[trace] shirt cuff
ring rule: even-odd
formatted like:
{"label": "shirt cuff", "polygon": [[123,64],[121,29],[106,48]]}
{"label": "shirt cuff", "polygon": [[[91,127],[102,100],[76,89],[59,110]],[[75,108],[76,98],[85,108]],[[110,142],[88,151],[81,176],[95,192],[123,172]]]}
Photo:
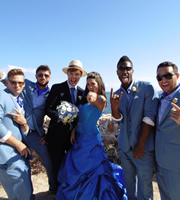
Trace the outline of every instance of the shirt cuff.
{"label": "shirt cuff", "polygon": [[29,126],[28,129],[23,133],[27,136],[29,132]]}
{"label": "shirt cuff", "polygon": [[12,133],[11,131],[8,131],[6,135],[2,138],[1,137],[0,142],[5,143],[6,140],[10,138],[9,137],[13,134]]}
{"label": "shirt cuff", "polygon": [[118,122],[122,120],[123,119],[123,115],[121,114],[120,113],[120,118],[118,119],[115,118],[111,115],[112,120]]}
{"label": "shirt cuff", "polygon": [[144,117],[142,121],[149,125],[154,126],[156,124],[148,117]]}

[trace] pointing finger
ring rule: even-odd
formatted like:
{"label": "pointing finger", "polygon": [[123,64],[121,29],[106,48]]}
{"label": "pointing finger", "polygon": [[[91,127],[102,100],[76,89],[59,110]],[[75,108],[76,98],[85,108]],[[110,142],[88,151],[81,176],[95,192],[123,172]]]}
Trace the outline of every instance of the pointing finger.
{"label": "pointing finger", "polygon": [[180,107],[176,105],[176,104],[172,102],[171,104],[173,107],[174,108],[178,111],[180,111]]}

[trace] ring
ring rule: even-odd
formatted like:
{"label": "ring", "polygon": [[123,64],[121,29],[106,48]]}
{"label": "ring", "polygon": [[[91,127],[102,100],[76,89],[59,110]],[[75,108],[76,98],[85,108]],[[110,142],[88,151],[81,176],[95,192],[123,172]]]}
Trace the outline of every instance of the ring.
{"label": "ring", "polygon": [[15,117],[17,116],[13,116],[13,119],[17,118]]}

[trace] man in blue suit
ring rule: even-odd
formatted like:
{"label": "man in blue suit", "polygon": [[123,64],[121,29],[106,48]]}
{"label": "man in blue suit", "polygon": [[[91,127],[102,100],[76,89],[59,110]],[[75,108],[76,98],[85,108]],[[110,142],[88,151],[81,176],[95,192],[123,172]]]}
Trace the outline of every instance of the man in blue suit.
{"label": "man in blue suit", "polygon": [[[111,90],[111,100],[112,117],[115,121],[119,121],[121,124],[120,128],[119,141],[119,146],[121,150],[121,161],[125,183],[127,191],[128,200],[152,200],[153,198],[152,180],[153,170],[155,165],[154,152],[154,142],[155,132],[154,127],[155,123],[158,104],[158,94],[154,89],[152,85],[147,82],[139,81],[133,81],[133,65],[131,61],[127,56],[123,56],[119,61],[117,65],[117,73],[118,77],[121,82],[121,87],[113,95],[113,90]],[[137,193],[136,190],[136,185],[137,187]]]}
{"label": "man in blue suit", "polygon": [[163,62],[158,65],[157,70],[157,77],[156,77],[160,87],[162,88],[163,92],[160,96],[160,102],[158,114],[156,135],[156,139],[155,148],[157,165],[156,170],[157,179],[159,187],[161,198],[163,200],[180,200],[180,158],[179,154],[180,150],[180,88],[178,82],[179,75],[178,71],[178,67],[174,64],[170,62]]}
{"label": "man in blue suit", "polygon": [[50,78],[51,73],[50,68],[46,65],[42,65],[37,68],[35,77],[36,75],[37,82],[35,83],[26,79],[25,82],[26,84],[21,94],[21,96],[23,100],[25,112],[25,116],[30,130],[27,136],[28,141],[31,148],[36,151],[40,158],[41,162],[45,168],[48,178],[49,186],[49,190],[52,192],[56,192],[57,188],[57,182],[56,178],[53,174],[53,170],[52,163],[47,146],[47,145],[44,138],[45,134],[45,130],[43,129],[43,125],[45,113],[45,104],[50,90],[48,86],[48,85]]}
{"label": "man in blue suit", "polygon": [[33,191],[32,186],[30,175],[30,166],[29,162],[27,158],[31,155],[30,149],[26,146],[26,135],[29,129],[26,120],[23,115],[23,107],[22,102],[19,96],[25,85],[24,80],[24,75],[21,69],[13,69],[8,72],[6,83],[7,88],[0,91],[0,181],[5,190],[7,194],[9,199],[24,199],[28,200],[35,199],[31,192]]}

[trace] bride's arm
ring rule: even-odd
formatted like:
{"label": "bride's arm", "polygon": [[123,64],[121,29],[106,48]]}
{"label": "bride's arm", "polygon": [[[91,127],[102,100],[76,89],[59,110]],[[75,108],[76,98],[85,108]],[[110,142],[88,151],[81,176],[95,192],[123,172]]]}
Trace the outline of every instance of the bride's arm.
{"label": "bride's arm", "polygon": [[98,95],[94,92],[89,92],[87,96],[87,100],[89,104],[91,104],[96,107],[100,110],[103,111],[104,109],[107,105],[107,100],[104,96],[100,95]]}

